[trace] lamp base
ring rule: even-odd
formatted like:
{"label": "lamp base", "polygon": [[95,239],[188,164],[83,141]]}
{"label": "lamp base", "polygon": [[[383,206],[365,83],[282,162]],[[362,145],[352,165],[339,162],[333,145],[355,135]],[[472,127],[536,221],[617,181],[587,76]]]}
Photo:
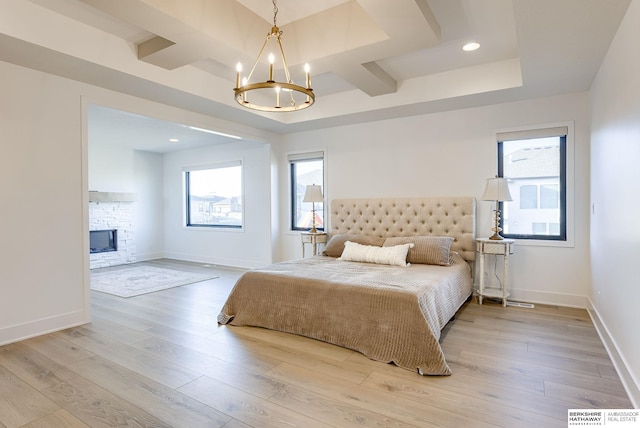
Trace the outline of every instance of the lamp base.
{"label": "lamp base", "polygon": [[499,226],[501,210],[497,209],[498,205],[498,201],[496,201],[496,208],[494,211],[494,222],[495,220],[494,226],[491,230],[495,233],[490,237],[489,236],[489,240],[502,240],[505,238],[500,235],[501,230],[503,229]]}
{"label": "lamp base", "polygon": [[310,229],[310,233],[314,234],[317,233],[316,224],[316,220],[315,222],[316,216],[315,204],[316,203],[312,202],[312,228]]}

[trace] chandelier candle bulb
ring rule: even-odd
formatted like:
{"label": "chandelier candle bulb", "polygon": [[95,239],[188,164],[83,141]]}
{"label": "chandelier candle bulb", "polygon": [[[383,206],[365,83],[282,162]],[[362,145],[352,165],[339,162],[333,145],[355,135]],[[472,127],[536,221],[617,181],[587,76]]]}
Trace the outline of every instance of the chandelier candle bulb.
{"label": "chandelier candle bulb", "polygon": [[308,63],[305,63],[304,68],[304,69],[306,76],[306,85],[307,89],[309,89],[311,88],[310,83],[310,67]]}
{"label": "chandelier candle bulb", "polygon": [[269,75],[268,82],[273,82],[273,71],[275,59],[275,56],[272,54],[274,53],[270,53],[268,57],[269,63]]}
{"label": "chandelier candle bulb", "polygon": [[281,90],[280,86],[276,86],[275,88],[276,94],[276,108],[280,108],[280,90]]}
{"label": "chandelier candle bulb", "polygon": [[236,88],[240,87],[241,77],[242,68],[242,64],[241,63],[237,63],[236,68],[237,73],[236,82]]}
{"label": "chandelier candle bulb", "polygon": [[[243,92],[242,95],[242,101],[245,103],[247,103],[247,92]],[[247,85],[248,83],[248,79],[249,78],[245,77],[242,80],[242,85],[243,87]]]}

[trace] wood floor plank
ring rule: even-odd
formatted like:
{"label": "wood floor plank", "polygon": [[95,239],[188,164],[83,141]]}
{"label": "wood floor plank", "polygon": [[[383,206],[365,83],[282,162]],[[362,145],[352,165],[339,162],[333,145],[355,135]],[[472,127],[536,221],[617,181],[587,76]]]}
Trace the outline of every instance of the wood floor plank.
{"label": "wood floor plank", "polygon": [[[186,333],[166,327],[157,327],[146,331],[151,335],[208,356],[216,358],[239,366],[258,373],[266,373],[282,361],[256,352],[249,352],[244,348],[240,346],[226,346],[217,341],[201,336]],[[223,326],[220,330],[224,330]]]}
{"label": "wood floor plank", "polygon": [[39,390],[62,383],[65,380],[73,376],[73,372],[44,355],[34,351],[23,343],[19,342],[0,347],[0,363],[14,374],[33,387]]}
{"label": "wood floor plank", "polygon": [[340,400],[335,400],[329,397],[323,396],[295,386],[288,386],[270,398],[270,401],[325,422],[335,427],[354,427],[369,426],[378,427],[401,428],[419,427],[389,417],[377,412],[373,412],[362,408],[351,405]]}
{"label": "wood floor plank", "polygon": [[[239,347],[243,349],[250,350],[258,354],[262,354],[280,361],[286,361],[322,373],[328,373],[358,383],[365,379],[371,372],[370,368],[352,363],[348,358],[344,359],[345,355],[352,355],[354,351],[316,341],[320,346],[332,348],[336,354],[331,358],[313,353],[314,346],[310,350],[307,346],[312,339],[302,338],[295,335],[287,334],[287,340],[274,343],[269,340],[271,336],[267,330],[249,327],[240,327],[230,326],[227,334],[214,336],[213,340],[223,342],[227,348]],[[247,329],[258,330],[253,334],[242,334]]]}
{"label": "wood floor plank", "polygon": [[218,427],[223,426],[230,421],[230,417],[203,404],[202,403],[161,384],[98,356],[72,364],[70,368],[86,379],[115,395],[121,398],[161,420],[168,425],[175,427]]}
{"label": "wood floor plank", "polygon": [[529,342],[527,350],[532,352],[557,355],[577,360],[599,364],[610,364],[610,359],[603,347],[598,347],[592,346],[591,349],[575,349],[569,346],[565,346],[557,344],[542,344],[534,342]]}
{"label": "wood floor plank", "polygon": [[554,419],[531,411],[486,399],[481,395],[462,387],[456,391],[442,388],[441,384],[450,384],[454,379],[450,378],[442,379],[442,382],[432,382],[427,380],[402,378],[378,373],[373,373],[362,385],[367,387],[392,394],[402,399],[415,401],[421,403],[427,403],[435,407],[452,412],[473,413],[477,419],[491,424],[518,427],[522,428],[529,427],[533,428],[559,426],[564,426],[566,422],[564,418]]}
{"label": "wood floor plank", "polygon": [[621,408],[626,408],[630,406],[628,398],[615,395],[600,391],[590,390],[556,382],[549,380],[545,380],[545,396],[575,403],[577,408],[616,409]]}
{"label": "wood floor plank", "polygon": [[261,373],[251,371],[235,364],[195,352],[186,348],[157,339],[151,339],[136,345],[136,346],[153,355],[186,368],[192,371],[197,372],[216,380],[243,390],[249,391],[256,396],[263,398],[269,398],[285,386],[281,383]]}
{"label": "wood floor plank", "polygon": [[587,362],[558,355],[529,351],[521,352],[515,351],[504,354],[488,355],[464,350],[461,355],[458,361],[468,361],[472,359],[478,358],[484,361],[491,360],[488,365],[521,366],[541,367],[550,369],[563,370],[572,373],[589,375],[597,371],[597,365],[591,362]]}
{"label": "wood floor plank", "polygon": [[616,370],[612,363],[607,363],[609,364],[598,364],[598,374],[603,378],[611,379],[620,381]]}
{"label": "wood floor plank", "polygon": [[60,427],[69,428],[88,428],[89,426],[65,410],[63,409],[25,425],[20,428],[62,428]]}
{"label": "wood floor plank", "polygon": [[0,364],[0,423],[4,426],[10,428],[18,427],[48,415],[59,410],[60,406],[46,397],[40,392],[22,380]]}
{"label": "wood floor plank", "polygon": [[[77,328],[81,333],[82,336],[90,336],[93,334],[98,334],[124,344],[129,344],[138,342],[146,339],[150,337],[145,331],[138,328],[132,328],[120,322],[112,322],[113,313],[106,317],[101,316],[97,314],[92,315],[93,322],[89,323]],[[144,329],[148,328],[148,323],[144,322]]]}
{"label": "wood floor plank", "polygon": [[94,354],[76,346],[71,342],[53,334],[32,338],[20,343],[41,354],[46,356],[57,363],[64,366],[83,359],[93,356]]}
{"label": "wood floor plank", "polygon": [[[118,325],[140,332],[158,325],[163,325],[145,318],[140,314],[132,312],[128,309],[121,306],[121,302],[111,299],[101,303],[96,302],[92,303],[92,320],[95,321],[96,328],[103,326],[102,321],[112,321]],[[99,293],[92,292],[92,296]],[[116,299],[114,296],[112,299]]]}
{"label": "wood floor plank", "polygon": [[194,372],[177,365],[155,357],[145,352],[130,346],[116,342],[100,335],[93,335],[79,338],[74,340],[77,345],[111,360],[116,363],[146,376],[162,384],[175,388],[185,384],[200,376],[200,373]]}
{"label": "wood floor plank", "polygon": [[242,422],[236,419],[233,419],[226,424],[221,428],[254,428],[249,425]]}
{"label": "wood floor plank", "polygon": [[287,383],[314,393],[341,401],[355,407],[374,412],[384,409],[384,414],[390,418],[400,420],[407,424],[423,427],[459,427],[463,426],[484,427],[495,427],[495,425],[455,412],[448,411],[422,403],[397,398],[384,391],[380,391],[351,383],[331,376],[327,376],[287,363],[283,363],[271,372],[271,375]]}
{"label": "wood floor plank", "polygon": [[118,426],[119,427],[132,427],[151,426],[160,428],[164,427],[169,428],[170,426],[139,408],[90,382],[78,376],[61,384],[42,391],[46,396],[80,420],[90,426],[102,428]]}
{"label": "wood floor plank", "polygon": [[[115,310],[115,312],[123,315],[117,319],[121,320],[129,320],[133,329],[140,328],[135,324],[140,323],[146,323],[147,328],[157,325],[176,326],[180,326],[185,328],[196,329],[194,326],[187,326],[180,317],[152,306],[144,303],[146,299],[142,296],[119,300],[114,308],[109,302],[105,303],[97,302],[95,305],[96,313],[106,318],[105,315],[110,313]],[[211,324],[203,323],[197,323],[199,328],[206,328]]]}
{"label": "wood floor plank", "polygon": [[298,427],[302,428],[329,427],[330,425],[255,396],[204,376],[180,388],[179,391],[192,397],[253,427]]}
{"label": "wood floor plank", "polygon": [[226,336],[217,336],[218,338],[234,336],[234,340],[239,337],[255,339],[269,342],[270,344],[282,346],[283,348],[302,349],[306,352],[321,358],[333,359],[337,361],[345,361],[354,351],[342,347],[338,347],[322,341],[267,329],[252,327],[239,327],[231,326],[229,327],[223,327],[229,334]]}

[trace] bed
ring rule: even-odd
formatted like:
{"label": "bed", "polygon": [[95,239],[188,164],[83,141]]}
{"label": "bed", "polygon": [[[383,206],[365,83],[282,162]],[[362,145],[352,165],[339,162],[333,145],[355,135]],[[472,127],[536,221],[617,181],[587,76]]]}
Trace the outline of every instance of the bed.
{"label": "bed", "polygon": [[[437,198],[338,199],[332,201],[329,233],[331,237],[322,255],[278,263],[246,272],[238,280],[218,316],[219,324],[256,326],[309,337],[358,351],[374,360],[392,363],[423,375],[451,375],[439,342],[441,330],[472,293],[472,263],[474,259],[475,199],[468,197],[444,197]],[[364,255],[375,254],[373,262],[362,262]],[[393,264],[403,257],[408,261],[405,266]]]}

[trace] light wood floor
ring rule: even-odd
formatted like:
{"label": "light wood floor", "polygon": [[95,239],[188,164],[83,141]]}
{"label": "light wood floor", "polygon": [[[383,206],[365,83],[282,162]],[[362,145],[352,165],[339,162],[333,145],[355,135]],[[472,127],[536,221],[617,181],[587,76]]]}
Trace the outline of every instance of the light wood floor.
{"label": "light wood floor", "polygon": [[0,347],[0,427],[100,427],[113,426],[144,427],[338,427],[566,427],[568,408],[631,408],[631,404],[585,310],[543,306],[529,309],[468,302],[444,330],[441,342],[453,374],[445,377],[425,377],[391,365],[372,361],[358,353],[313,340],[256,328],[217,326],[216,317],[237,277],[243,271],[167,260],[145,263],[187,270],[215,270],[220,278],[127,299],[93,291],[93,322],[83,326]]}

